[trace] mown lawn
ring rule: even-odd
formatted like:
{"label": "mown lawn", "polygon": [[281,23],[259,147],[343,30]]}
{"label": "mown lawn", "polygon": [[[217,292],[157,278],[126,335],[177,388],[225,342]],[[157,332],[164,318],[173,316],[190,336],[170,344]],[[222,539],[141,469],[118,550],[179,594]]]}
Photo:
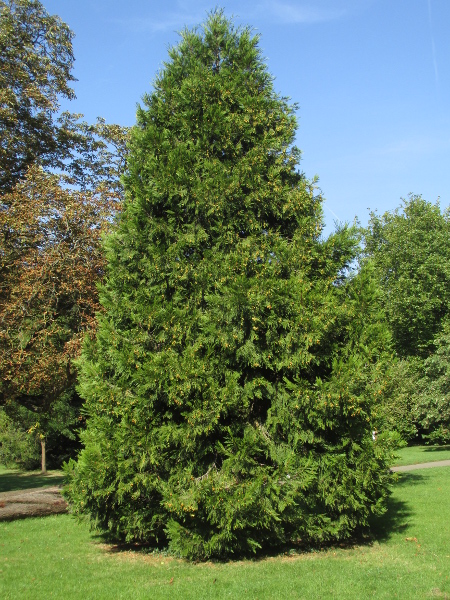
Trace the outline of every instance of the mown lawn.
{"label": "mown lawn", "polygon": [[63,472],[59,470],[49,471],[44,475],[39,471],[21,471],[8,469],[1,465],[0,466],[0,492],[11,491],[58,485],[62,484],[64,480]]}
{"label": "mown lawn", "polygon": [[450,460],[450,445],[442,445],[440,446],[412,446],[403,448],[397,451],[398,458],[395,462],[395,466],[408,465],[429,462],[434,462],[444,460]]}
{"label": "mown lawn", "polygon": [[385,516],[374,523],[374,537],[371,543],[345,548],[334,548],[290,556],[286,555],[258,560],[221,563],[192,564],[162,555],[152,555],[129,551],[119,551],[103,543],[90,533],[87,525],[80,525],[68,515],[64,515],[0,523],[0,598],[15,600],[43,600],[48,598],[89,600],[116,599],[223,599],[228,598],[261,599],[301,599],[430,598],[450,598],[450,467],[431,469],[400,474]]}

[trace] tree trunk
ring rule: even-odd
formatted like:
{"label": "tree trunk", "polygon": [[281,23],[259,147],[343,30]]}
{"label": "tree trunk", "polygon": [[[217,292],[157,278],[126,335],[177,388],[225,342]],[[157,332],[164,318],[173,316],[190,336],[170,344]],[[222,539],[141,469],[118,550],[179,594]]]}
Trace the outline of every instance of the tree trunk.
{"label": "tree trunk", "polygon": [[46,450],[45,439],[41,439],[41,473],[44,474],[47,472],[46,467]]}

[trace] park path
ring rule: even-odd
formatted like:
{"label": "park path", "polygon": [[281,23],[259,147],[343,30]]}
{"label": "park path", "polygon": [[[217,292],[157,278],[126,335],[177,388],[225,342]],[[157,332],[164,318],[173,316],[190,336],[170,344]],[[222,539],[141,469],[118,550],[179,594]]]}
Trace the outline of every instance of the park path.
{"label": "park path", "polygon": [[0,520],[9,520],[31,516],[41,516],[61,513],[67,511],[67,504],[61,495],[61,488],[57,486],[36,488],[6,492],[0,493]]}
{"label": "park path", "polygon": [[440,461],[430,462],[425,463],[421,463],[409,465],[397,466],[391,467],[391,471],[396,472],[402,472],[414,470],[419,469],[431,468],[435,467],[450,466],[450,460],[444,460]]}

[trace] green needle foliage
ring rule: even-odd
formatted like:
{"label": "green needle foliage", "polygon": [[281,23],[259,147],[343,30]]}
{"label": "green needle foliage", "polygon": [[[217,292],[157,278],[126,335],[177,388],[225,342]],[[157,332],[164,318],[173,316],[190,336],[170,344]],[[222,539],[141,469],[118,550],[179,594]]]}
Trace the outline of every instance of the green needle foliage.
{"label": "green needle foliage", "polygon": [[218,11],[211,14],[201,30],[185,31],[140,109],[133,132],[126,181],[127,200],[114,232],[105,241],[109,269],[100,293],[104,312],[100,315],[96,340],[87,340],[80,364],[80,394],[85,398],[88,424],[78,462],[70,464],[68,494],[77,515],[88,514],[97,527],[119,540],[168,544],[173,552],[195,559],[236,555],[288,543],[308,543],[344,538],[366,523],[370,514],[382,512],[389,482],[384,447],[371,439],[373,394],[367,391],[376,371],[377,353],[366,347],[363,314],[356,309],[360,291],[346,289],[345,274],[358,246],[354,230],[344,228],[323,242],[321,200],[314,187],[297,169],[300,153],[292,144],[296,129],[295,108],[274,92],[273,81],[262,59],[257,39],[248,28],[238,30]]}

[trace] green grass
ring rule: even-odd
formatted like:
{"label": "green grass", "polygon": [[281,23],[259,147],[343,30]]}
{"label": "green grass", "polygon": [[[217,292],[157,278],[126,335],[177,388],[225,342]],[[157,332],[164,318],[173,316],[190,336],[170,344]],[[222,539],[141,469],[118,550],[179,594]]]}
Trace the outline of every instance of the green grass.
{"label": "green grass", "polygon": [[371,544],[309,552],[301,555],[272,557],[260,560],[223,563],[192,564],[162,555],[151,555],[128,551],[119,552],[89,534],[88,527],[77,523],[68,514],[0,523],[0,597],[5,600],[63,598],[69,600],[168,599],[199,600],[239,598],[252,599],[337,599],[450,598],[450,467],[400,474],[389,503],[388,513],[374,523],[374,538]]}
{"label": "green grass", "polygon": [[429,462],[433,462],[450,459],[450,445],[446,445],[442,446],[412,446],[403,448],[397,451],[399,458],[395,462],[395,466],[417,464]]}
{"label": "green grass", "polygon": [[49,471],[44,475],[39,471],[23,471],[6,469],[6,468],[0,465],[0,492],[12,491],[58,485],[63,484],[64,476],[62,471]]}

